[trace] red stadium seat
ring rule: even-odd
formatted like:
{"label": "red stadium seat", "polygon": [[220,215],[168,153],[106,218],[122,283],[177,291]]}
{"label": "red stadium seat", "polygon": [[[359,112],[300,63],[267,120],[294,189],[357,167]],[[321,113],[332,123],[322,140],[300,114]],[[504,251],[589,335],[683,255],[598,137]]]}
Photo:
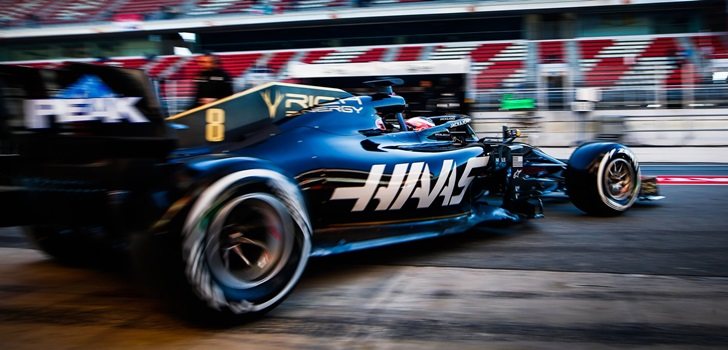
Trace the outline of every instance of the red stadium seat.
{"label": "red stadium seat", "polygon": [[412,61],[419,60],[422,54],[423,50],[423,46],[406,46],[400,48],[394,60],[397,61]]}

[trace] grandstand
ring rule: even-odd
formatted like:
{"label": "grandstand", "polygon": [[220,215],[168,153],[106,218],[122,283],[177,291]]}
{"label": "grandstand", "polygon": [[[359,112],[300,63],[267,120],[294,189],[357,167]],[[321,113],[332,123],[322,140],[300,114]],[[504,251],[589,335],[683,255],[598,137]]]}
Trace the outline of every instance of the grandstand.
{"label": "grandstand", "polygon": [[[287,65],[293,62],[312,64],[355,63],[378,61],[399,61],[468,59],[471,63],[472,86],[478,91],[485,92],[511,88],[535,86],[534,74],[526,74],[530,56],[536,65],[560,64],[575,69],[576,75],[582,77],[573,83],[578,86],[612,88],[617,87],[676,86],[700,83],[707,75],[694,74],[686,76],[687,59],[678,57],[680,51],[710,52],[709,57],[700,56],[700,60],[723,60],[727,49],[718,35],[647,36],[605,39],[583,39],[551,41],[463,42],[427,44],[351,47],[341,47],[333,49],[319,49],[225,52],[219,54],[223,66],[232,76],[243,79],[255,67],[267,67],[277,80],[287,80]],[[151,60],[141,57],[116,57],[100,63],[147,70],[150,76],[157,79],[182,81],[194,79],[198,68],[192,56],[172,56],[158,56]],[[55,67],[59,61],[32,61],[15,63],[37,67]],[[183,98],[190,98],[189,84],[184,83],[175,85],[186,87],[169,94]],[[567,55],[567,47],[574,47],[578,55]],[[538,52],[529,54],[529,48]],[[79,61],[93,62],[88,58]]]}
{"label": "grandstand", "polygon": [[425,1],[427,0],[380,0],[368,1],[324,0],[282,0],[274,1],[238,0],[119,0],[27,0],[23,1],[7,0],[1,2],[0,18],[6,25],[15,26],[27,25],[29,16],[33,15],[38,24],[87,23],[100,21],[111,20],[116,16],[124,17],[137,16],[141,19],[156,20],[185,17],[212,16],[242,14],[279,14],[285,12],[351,7],[356,3],[376,6]]}

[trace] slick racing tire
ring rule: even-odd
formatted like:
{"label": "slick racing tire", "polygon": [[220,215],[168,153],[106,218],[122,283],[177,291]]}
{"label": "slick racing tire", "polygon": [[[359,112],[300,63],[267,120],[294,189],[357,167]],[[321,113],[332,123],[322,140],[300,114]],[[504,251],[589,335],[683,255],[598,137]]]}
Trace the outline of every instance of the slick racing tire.
{"label": "slick racing tire", "polygon": [[625,146],[614,143],[590,143],[576,149],[568,161],[565,176],[565,182],[568,195],[570,199],[575,206],[588,214],[600,216],[615,216],[621,214],[630,208],[638,197],[640,189],[640,170],[639,165],[633,153]]}
{"label": "slick racing tire", "polygon": [[181,311],[183,317],[195,322],[221,324],[233,323],[257,318],[274,308],[288,296],[299,280],[307,263],[311,248],[311,228],[300,192],[294,183],[276,172],[260,169],[235,172],[219,179],[200,193],[184,215],[180,233],[176,238],[177,274],[180,280],[175,289],[178,299],[176,311]]}

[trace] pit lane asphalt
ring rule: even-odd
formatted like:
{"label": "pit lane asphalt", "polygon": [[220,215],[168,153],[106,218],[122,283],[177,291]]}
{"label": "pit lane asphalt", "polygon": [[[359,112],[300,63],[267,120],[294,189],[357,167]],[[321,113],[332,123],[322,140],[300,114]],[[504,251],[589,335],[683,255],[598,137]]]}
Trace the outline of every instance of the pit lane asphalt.
{"label": "pit lane asphalt", "polygon": [[[641,204],[618,218],[596,218],[583,215],[567,201],[549,200],[545,207],[546,218],[512,226],[481,228],[470,233],[312,261],[298,288],[288,299],[261,321],[225,329],[201,329],[184,324],[159,307],[159,302],[144,295],[126,275],[60,266],[30,248],[15,228],[0,229],[0,317],[0,347],[5,349],[28,348],[240,348],[263,349],[302,348],[320,349],[384,348],[393,349],[574,348],[597,349],[622,348],[727,348],[728,337],[728,186],[663,186],[664,201]],[[728,175],[728,166],[704,165],[642,165],[645,175]]]}

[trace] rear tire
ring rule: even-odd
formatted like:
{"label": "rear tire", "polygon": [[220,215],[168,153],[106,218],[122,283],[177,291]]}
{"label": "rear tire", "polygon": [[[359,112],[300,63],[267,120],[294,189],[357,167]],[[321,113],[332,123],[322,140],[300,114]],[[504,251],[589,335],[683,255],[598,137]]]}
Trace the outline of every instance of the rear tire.
{"label": "rear tire", "polygon": [[565,177],[567,192],[570,199],[575,206],[588,214],[600,216],[614,216],[619,215],[629,209],[638,197],[640,189],[640,170],[639,165],[633,153],[625,146],[614,143],[594,143],[581,146],[573,153],[568,162]]}
{"label": "rear tire", "polygon": [[265,175],[278,178],[245,178],[246,174],[258,171],[243,171],[226,176],[209,186],[179,216],[168,234],[162,236],[139,232],[133,242],[136,269],[146,278],[145,282],[159,290],[174,312],[194,323],[207,326],[226,325],[258,318],[274,308],[288,296],[300,279],[310,254],[310,226],[297,186],[277,173],[261,170]]}
{"label": "rear tire", "polygon": [[183,257],[187,280],[194,293],[212,310],[233,316],[245,314],[253,317],[264,314],[280,303],[290,292],[297,282],[308,257],[309,242],[300,230],[296,228],[288,209],[282,201],[268,193],[251,193],[228,199],[197,220],[183,232]]}

